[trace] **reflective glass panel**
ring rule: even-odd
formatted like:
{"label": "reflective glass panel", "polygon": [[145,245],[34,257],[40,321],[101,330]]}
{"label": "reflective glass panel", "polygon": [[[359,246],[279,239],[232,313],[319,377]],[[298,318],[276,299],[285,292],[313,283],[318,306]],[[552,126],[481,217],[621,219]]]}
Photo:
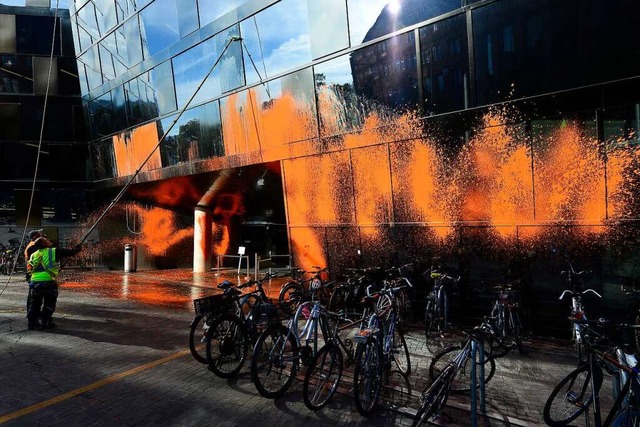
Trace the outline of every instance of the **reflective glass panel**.
{"label": "reflective glass panel", "polygon": [[22,122],[21,113],[21,104],[0,103],[0,122],[4,124],[0,128],[0,139],[10,140],[14,139],[17,140],[21,139],[21,126]]}
{"label": "reflective glass panel", "polygon": [[[184,107],[202,82],[204,78],[211,69],[217,58],[215,39],[211,38],[176,57],[172,60],[175,79],[176,91],[176,95],[179,109]],[[219,77],[219,73],[214,70],[197,92],[192,102],[192,105],[217,96],[221,93]]]}
{"label": "reflective glass panel", "polygon": [[438,16],[461,7],[461,0],[406,0],[402,1],[394,0],[347,0],[351,45],[354,46],[394,32],[404,28]]}
{"label": "reflective glass panel", "polygon": [[151,81],[156,93],[156,97],[158,105],[158,111],[160,115],[175,111],[177,107],[171,61],[167,61],[154,68],[151,72]]}
{"label": "reflective glass panel", "polygon": [[175,119],[175,115],[161,121],[162,134],[169,132],[163,141],[161,147],[162,164],[164,167],[185,162],[190,162],[224,155],[221,143],[220,122],[219,110],[217,101],[185,111],[175,125],[169,129]]}
{"label": "reflective glass panel", "polygon": [[110,134],[115,130],[114,123],[114,111],[110,93],[106,93],[100,97],[88,103],[91,124],[92,140]]}
{"label": "reflective glass panel", "polygon": [[31,57],[26,56],[4,55],[0,55],[0,93],[33,93],[33,70]]}
{"label": "reflective glass panel", "polygon": [[58,70],[58,93],[61,95],[80,95],[80,89],[78,81],[78,75],[77,66],[74,58],[57,58]]}
{"label": "reflective glass panel", "polygon": [[200,18],[200,25],[202,27],[223,15],[235,9],[239,6],[247,2],[247,0],[199,0],[198,2],[199,6],[198,11]]}
{"label": "reflective glass panel", "polygon": [[108,81],[116,77],[113,54],[116,51],[115,36],[113,33],[104,39],[99,43],[99,47],[101,64],[101,68],[105,81]]}
{"label": "reflective glass panel", "polygon": [[112,139],[108,138],[99,142],[90,144],[90,153],[93,176],[93,180],[99,180],[116,177],[115,164],[115,159]]}
{"label": "reflective glass panel", "polygon": [[138,15],[136,15],[124,23],[124,36],[126,45],[126,49],[128,61],[128,65],[131,66],[137,64],[143,60],[143,56],[141,40],[140,29],[138,22]]}
{"label": "reflective glass panel", "polygon": [[95,45],[86,51],[83,55],[78,58],[78,61],[83,63],[86,65],[85,70],[87,77],[89,88],[89,90],[92,90],[99,86],[103,83],[102,77],[102,73],[100,71],[99,57],[97,51],[99,46]]}
{"label": "reflective glass panel", "polygon": [[[85,6],[80,9],[77,14],[78,24],[86,30],[94,40],[99,38],[100,34],[98,30],[98,25],[94,3],[88,2]],[[83,46],[83,48],[87,48],[89,46]]]}
{"label": "reflective glass panel", "polygon": [[149,56],[152,56],[162,50],[176,42],[180,39],[178,18],[175,0],[156,0],[140,13],[142,38],[148,49]]}
{"label": "reflective glass panel", "polygon": [[148,77],[148,73],[146,73],[130,81],[125,84],[125,89],[127,108],[128,124],[131,126],[151,119],[157,117],[158,111],[154,92]]}
{"label": "reflective glass panel", "polygon": [[349,47],[349,39],[347,21],[346,5],[344,0],[326,0],[322,2],[315,0],[308,0],[309,24],[312,54],[313,58],[318,58],[342,49]]}
{"label": "reflective glass panel", "polygon": [[469,77],[468,56],[468,47],[465,15],[460,15],[419,29],[420,38],[421,62],[423,83],[424,109],[427,114],[432,114],[465,109],[465,80]]}
{"label": "reflective glass panel", "polygon": [[240,41],[231,41],[232,36],[239,36],[239,26],[235,25],[223,31],[215,36],[216,48],[219,55],[224,52],[217,67],[216,71],[219,76],[221,91],[226,92],[232,90],[244,85],[245,81],[243,69],[242,50],[242,45]]}
{"label": "reflective glass panel", "polygon": [[306,2],[298,0],[284,0],[241,22],[241,32],[243,39],[243,43],[246,47],[245,56],[246,80],[248,84],[263,80],[282,72],[311,61],[311,49]]}
{"label": "reflective glass panel", "polygon": [[199,28],[196,0],[176,0],[176,3],[178,15],[179,31],[180,37],[184,37]]}
{"label": "reflective glass panel", "polygon": [[96,14],[100,32],[103,35],[109,32],[117,23],[117,19],[114,0],[93,0],[95,4]]}
{"label": "reflective glass panel", "polygon": [[79,53],[84,50],[90,47],[94,40],[91,36],[83,27],[83,26],[80,25],[76,28],[78,28],[78,40],[80,45],[78,51],[75,53]]}

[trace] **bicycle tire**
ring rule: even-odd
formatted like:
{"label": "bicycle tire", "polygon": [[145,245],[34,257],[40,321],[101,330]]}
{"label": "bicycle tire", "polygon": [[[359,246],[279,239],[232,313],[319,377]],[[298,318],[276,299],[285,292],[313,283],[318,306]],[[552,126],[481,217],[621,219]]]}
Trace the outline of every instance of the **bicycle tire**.
{"label": "bicycle tire", "polygon": [[[543,418],[546,424],[553,427],[566,426],[586,411],[593,401],[591,382],[592,371],[588,365],[583,364],[563,378],[556,386],[548,397],[543,410]],[[602,373],[594,378],[596,386],[596,392],[598,392],[602,383]]]}
{"label": "bicycle tire", "polygon": [[289,329],[283,326],[270,326],[259,337],[254,348],[251,364],[251,378],[258,392],[263,396],[269,398],[276,398],[282,396],[291,384],[297,372],[298,366],[298,346]]}
{"label": "bicycle tire", "polygon": [[313,411],[318,410],[325,406],[331,399],[336,392],[342,376],[343,368],[343,359],[341,351],[335,344],[329,343],[318,350],[310,363],[304,378],[303,389],[303,398],[306,406]]}
{"label": "bicycle tire", "polygon": [[392,346],[392,358],[399,372],[405,377],[411,376],[411,364],[408,346],[402,330],[397,325],[394,329],[394,334]]}
{"label": "bicycle tire", "polygon": [[367,417],[372,415],[376,408],[379,399],[382,382],[382,358],[383,360],[382,349],[379,341],[376,336],[371,336],[363,343],[358,343],[356,350],[354,376],[354,398],[357,410],[363,416]]}
{"label": "bicycle tire", "polygon": [[435,332],[439,332],[438,321],[438,316],[436,302],[434,299],[429,299],[425,307],[425,338],[428,340],[432,339],[435,334]]}
{"label": "bicycle tire", "polygon": [[291,316],[295,313],[296,309],[303,300],[304,296],[304,290],[301,284],[294,281],[288,282],[282,287],[278,297],[278,303],[280,308],[286,315]]}
{"label": "bicycle tire", "polygon": [[517,349],[520,354],[524,354],[524,348],[522,338],[522,325],[520,321],[520,317],[518,311],[514,310],[509,310],[509,324]]}
{"label": "bicycle tire", "polygon": [[218,318],[213,321],[207,335],[206,356],[209,369],[217,376],[221,378],[230,378],[238,374],[242,368],[246,360],[248,351],[249,339],[248,333],[241,320],[233,315],[226,315]]}
{"label": "bicycle tire", "polygon": [[[462,346],[452,346],[445,349],[434,356],[429,367],[429,377],[434,382],[446,369],[451,363],[462,349]],[[471,374],[472,362],[471,357],[468,357],[463,365],[456,371],[455,376],[452,380],[451,389],[451,393],[463,393],[470,392],[471,388]],[[484,362],[485,366],[484,372],[485,376],[485,385],[494,377],[496,366],[494,358],[486,357]]]}
{"label": "bicycle tire", "polygon": [[329,311],[334,312],[346,311],[348,308],[348,301],[352,291],[350,287],[346,286],[339,286],[332,292],[330,297],[329,302],[327,307]]}
{"label": "bicycle tire", "polygon": [[205,364],[207,363],[206,352],[206,335],[211,323],[207,324],[208,318],[207,316],[195,316],[190,326],[189,341],[189,348],[194,359],[201,363]]}
{"label": "bicycle tire", "polygon": [[640,410],[628,407],[618,414],[615,418],[611,424],[611,427],[640,427]]}
{"label": "bicycle tire", "polygon": [[422,394],[420,398],[421,402],[415,418],[412,427],[417,427],[422,425],[425,421],[438,414],[446,404],[456,372],[456,367],[450,364],[427,389]]}

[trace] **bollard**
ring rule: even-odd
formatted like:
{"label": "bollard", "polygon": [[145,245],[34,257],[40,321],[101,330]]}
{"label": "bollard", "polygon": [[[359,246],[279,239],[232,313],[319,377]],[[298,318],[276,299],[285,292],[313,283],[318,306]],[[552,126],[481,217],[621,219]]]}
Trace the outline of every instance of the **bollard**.
{"label": "bollard", "polygon": [[131,244],[126,244],[124,248],[124,272],[135,272],[137,268],[137,255],[136,246]]}

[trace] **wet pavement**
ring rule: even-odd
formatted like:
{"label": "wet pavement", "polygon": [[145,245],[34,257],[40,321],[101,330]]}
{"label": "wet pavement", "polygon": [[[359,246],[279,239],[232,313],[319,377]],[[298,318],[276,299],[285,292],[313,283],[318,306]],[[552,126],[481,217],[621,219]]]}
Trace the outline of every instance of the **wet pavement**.
{"label": "wet pavement", "polygon": [[[193,317],[192,300],[216,292],[215,285],[222,279],[213,273],[195,274],[188,270],[142,271],[127,274],[117,271],[63,271],[58,307],[54,317],[56,328],[45,331],[28,331],[25,316],[26,284],[22,276],[0,276],[0,373],[0,426],[57,426],[142,425],[187,426],[201,425],[232,426],[257,424],[267,426],[382,426],[411,425],[419,394],[429,383],[427,374],[431,356],[418,323],[407,332],[413,373],[408,380],[396,375],[390,379],[392,386],[385,390],[385,404],[370,418],[360,417],[349,394],[348,369],[340,393],[324,408],[316,412],[307,409],[301,396],[302,384],[297,380],[284,396],[274,401],[260,397],[251,382],[247,363],[236,379],[219,379],[192,357],[188,350],[189,325]],[[577,364],[569,343],[539,338],[529,338],[525,355],[512,354],[498,360],[495,377],[486,385],[486,416],[479,417],[479,425],[542,425],[542,409],[551,389]],[[452,395],[444,415],[437,422],[442,425],[471,425],[470,396]],[[266,286],[269,295],[276,296],[285,279],[279,279]],[[227,279],[244,281],[233,274]]]}

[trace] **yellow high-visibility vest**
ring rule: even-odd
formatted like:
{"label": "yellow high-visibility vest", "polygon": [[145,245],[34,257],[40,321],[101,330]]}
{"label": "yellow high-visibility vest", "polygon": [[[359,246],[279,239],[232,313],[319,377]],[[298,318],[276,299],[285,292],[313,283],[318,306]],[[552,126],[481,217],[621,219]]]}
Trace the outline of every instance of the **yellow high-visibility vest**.
{"label": "yellow high-visibility vest", "polygon": [[32,268],[31,282],[55,281],[59,273],[59,268],[60,266],[56,256],[56,248],[43,248],[33,253],[29,261],[29,264]]}

